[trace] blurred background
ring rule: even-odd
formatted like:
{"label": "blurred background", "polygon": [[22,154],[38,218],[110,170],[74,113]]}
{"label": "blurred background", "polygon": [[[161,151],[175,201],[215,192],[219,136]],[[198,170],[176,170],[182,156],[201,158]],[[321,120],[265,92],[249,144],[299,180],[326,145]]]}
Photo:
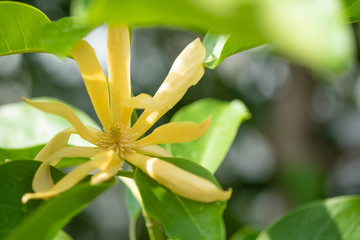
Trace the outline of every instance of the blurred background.
{"label": "blurred background", "polygon": [[[160,121],[167,122],[177,109],[198,99],[208,97],[230,101],[234,99],[243,100],[253,116],[241,126],[237,136],[225,160],[217,172],[216,177],[224,188],[233,187],[233,195],[224,214],[228,237],[232,236],[239,228],[246,226],[262,230],[290,209],[304,203],[334,196],[359,193],[360,185],[360,81],[358,61],[345,72],[336,74],[330,73],[317,73],[277,56],[269,44],[230,57],[214,70],[207,70],[202,80],[196,86],[191,88],[180,103]],[[49,96],[58,98],[79,108],[96,118],[75,61],[68,59],[60,59],[48,54],[27,54],[0,57],[0,105],[19,101],[21,96],[32,97]],[[162,82],[176,57],[186,45],[196,37],[203,36],[181,29],[135,28],[132,37],[132,45],[131,74],[134,94],[143,92],[153,95]],[[76,239],[102,239],[106,240],[121,239],[128,239],[128,218],[123,199],[124,186],[120,183],[100,197],[79,215],[72,220],[65,230]],[[49,3],[45,0],[24,1],[38,8],[53,20],[69,15],[70,4],[68,0],[54,0]],[[96,50],[101,64],[106,73],[106,26],[101,26],[85,37]],[[138,239],[147,239],[146,230],[142,219],[138,224]],[[356,37],[360,32],[359,25],[354,23],[353,27]]]}

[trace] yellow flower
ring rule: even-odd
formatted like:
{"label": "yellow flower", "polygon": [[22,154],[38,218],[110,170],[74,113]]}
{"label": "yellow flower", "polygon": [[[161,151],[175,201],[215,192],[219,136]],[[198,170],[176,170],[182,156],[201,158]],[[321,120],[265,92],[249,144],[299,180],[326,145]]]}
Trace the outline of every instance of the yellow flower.
{"label": "yellow flower", "polygon": [[[211,182],[177,167],[156,157],[172,157],[169,153],[157,144],[193,141],[206,133],[210,125],[211,119],[209,118],[198,124],[187,122],[168,123],[157,128],[150,134],[140,139],[153,124],[179,101],[190,87],[198,82],[204,73],[203,62],[205,50],[200,40],[196,39],[185,48],[175,61],[162,85],[153,97],[145,94],[141,94],[135,97],[131,97],[130,73],[130,40],[127,26],[109,23],[107,45],[109,82],[106,78],[99,64],[94,51],[88,43],[82,40],[76,45],[71,53],[78,65],[89,95],[98,117],[102,124],[103,131],[83,124],[67,105],[57,102],[35,102],[23,99],[29,104],[43,111],[64,117],[72,124],[71,128],[66,129],[54,136],[51,140],[39,153],[34,160],[43,161],[35,175],[33,181],[34,193],[26,193],[21,200],[25,203],[31,199],[46,199],[57,195],[71,188],[92,172],[98,170],[91,178],[91,184],[99,184],[113,177],[123,165],[125,160],[142,170],[149,176],[175,193],[187,198],[198,201],[209,202],[220,200],[225,201],[231,197],[231,189],[224,191]],[[54,185],[50,172],[50,165],[56,165],[63,157],[87,157],[92,159],[76,167]],[[96,146],[93,147],[75,147],[67,146],[68,141],[71,134],[78,134],[85,140]],[[129,125],[133,109],[145,109],[133,126]]]}

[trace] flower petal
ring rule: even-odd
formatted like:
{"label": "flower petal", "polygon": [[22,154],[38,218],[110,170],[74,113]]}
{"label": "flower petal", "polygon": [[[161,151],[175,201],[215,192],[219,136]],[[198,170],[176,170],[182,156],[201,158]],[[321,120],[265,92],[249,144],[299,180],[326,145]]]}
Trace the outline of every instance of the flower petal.
{"label": "flower petal", "polygon": [[154,96],[154,100],[157,104],[156,108],[146,109],[145,110],[134,125],[132,131],[140,136],[144,134],[154,123],[178,102],[185,94],[189,87],[196,84],[200,80],[204,73],[203,61],[205,56],[205,49],[200,40],[201,39],[196,39],[185,48],[177,58],[171,68],[169,73],[161,86]]}
{"label": "flower petal", "polygon": [[74,112],[71,109],[71,108],[62,103],[58,102],[37,102],[24,98],[22,98],[24,101],[32,106],[37,108],[43,111],[48,113],[57,115],[62,117],[69,121],[73,126],[81,137],[87,141],[95,145],[97,145],[98,144],[100,140],[99,136],[96,135],[84,125]]}
{"label": "flower petal", "polygon": [[137,146],[141,146],[157,144],[174,143],[179,143],[192,141],[197,139],[204,135],[208,130],[211,124],[211,116],[198,124],[191,122],[175,122],[162,125],[154,130],[152,133],[134,143]]}
{"label": "flower petal", "polygon": [[34,160],[37,160],[42,161],[46,159],[61,148],[65,147],[67,145],[69,138],[71,134],[76,134],[75,128],[71,127],[70,127],[56,134],[46,145],[36,156]]}
{"label": "flower petal", "polygon": [[36,172],[33,179],[32,183],[32,187],[35,193],[36,192],[42,192],[47,191],[53,187],[54,185],[50,170],[50,162],[43,162],[39,167]]}
{"label": "flower petal", "polygon": [[27,202],[31,199],[46,199],[57,195],[71,188],[81,181],[83,179],[95,169],[92,163],[90,162],[86,162],[73,169],[70,173],[66,175],[52,187],[49,191],[43,192],[30,193],[24,194],[22,198],[22,202],[25,204]]}
{"label": "flower petal", "polygon": [[231,197],[231,189],[224,191],[218,188],[215,184],[208,180],[179,168],[172,164],[157,158],[147,156],[136,153],[127,152],[125,156],[128,161],[139,168],[149,176],[175,193],[183,197],[193,200],[203,202],[226,201]]}
{"label": "flower petal", "polygon": [[132,148],[138,153],[146,155],[161,157],[172,157],[172,155],[167,151],[165,149],[158,145],[148,145],[146,146],[136,147]]}
{"label": "flower petal", "polygon": [[[49,142],[37,155],[34,160],[44,161],[50,157],[54,153],[67,145],[70,135],[76,133],[75,129],[71,127],[60,132],[53,137]],[[52,177],[50,171],[50,162],[46,162],[42,164],[37,170],[33,179],[32,186],[35,192],[47,191],[49,189],[54,185]]]}
{"label": "flower petal", "polygon": [[97,147],[74,147],[68,146],[70,147],[65,147],[61,149],[60,149],[47,159],[44,161],[50,162],[51,165],[55,165],[63,158],[80,157],[84,158],[88,158],[92,157],[97,153],[98,149]]}
{"label": "flower petal", "polygon": [[153,99],[150,95],[143,93],[140,94],[123,101],[123,105],[124,105],[131,108],[142,109],[148,108],[150,109],[155,108],[159,105]]}
{"label": "flower petal", "polygon": [[50,171],[50,165],[56,165],[62,158],[67,157],[92,157],[96,152],[98,148],[86,147],[63,147],[54,153],[46,159],[43,159],[43,162],[37,170],[34,176],[32,184],[33,190],[36,192],[41,192],[48,191],[54,185]]}
{"label": "flower petal", "polygon": [[123,101],[130,98],[131,94],[130,77],[130,39],[128,27],[124,25],[115,24],[110,22],[108,26],[107,52],[108,60],[108,65],[109,79],[111,103],[111,109],[113,121],[128,126],[129,122],[133,109],[122,105]]}
{"label": "flower petal", "polygon": [[112,123],[109,101],[109,94],[107,81],[105,76],[97,59],[94,49],[85,41],[81,40],[74,48],[71,53],[78,65],[86,87],[91,100],[98,117],[102,124],[104,129],[107,129]]}
{"label": "flower petal", "polygon": [[112,150],[108,150],[110,151],[104,151],[97,153],[92,161],[93,166],[97,168],[99,168],[99,172],[94,175],[91,179],[91,184],[94,185],[102,183],[106,181],[115,176],[118,171],[123,165],[124,164],[124,160],[119,158],[116,153]]}

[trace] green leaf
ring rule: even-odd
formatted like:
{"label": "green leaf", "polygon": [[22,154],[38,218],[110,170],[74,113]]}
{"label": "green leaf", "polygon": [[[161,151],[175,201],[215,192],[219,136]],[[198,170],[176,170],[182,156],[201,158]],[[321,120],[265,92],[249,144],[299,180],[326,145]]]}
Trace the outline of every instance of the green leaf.
{"label": "green leaf", "polygon": [[262,35],[257,24],[258,23],[255,17],[256,7],[259,1],[251,0],[243,0],[239,1],[227,0],[223,0],[219,5],[217,1],[189,0],[171,0],[173,1],[159,0],[150,1],[144,0],[139,0],[135,1],[129,0],[95,0],[91,1],[83,0],[76,0],[74,6],[75,15],[81,15],[90,23],[94,22],[99,23],[110,20],[110,21],[127,22],[133,25],[153,25],[178,26],[198,30],[205,32],[210,28],[215,32],[223,33],[232,32],[239,32],[251,38],[256,38]]}
{"label": "green leaf", "polygon": [[250,115],[244,104],[238,100],[234,100],[231,102],[226,102],[213,99],[203,99],[184,107],[181,109],[172,117],[171,122],[191,121],[199,123],[207,117],[212,116],[212,123],[208,132],[201,138],[192,142],[166,145],[167,150],[175,157],[179,157],[193,161],[206,168],[212,173],[214,173],[222,162],[230,147],[241,123],[245,120],[249,118]]}
{"label": "green leaf", "polygon": [[38,145],[40,146],[36,146],[22,149],[8,149],[0,148],[0,164],[2,164],[4,163],[6,159],[15,160],[34,159],[37,154],[45,145]]}
{"label": "green leaf", "polygon": [[[40,146],[36,146],[22,149],[4,149],[0,148],[0,164],[4,163],[6,159],[13,160],[20,160],[29,159],[33,160],[41,149],[46,145],[38,145]],[[89,160],[87,159],[89,158],[64,158],[55,166],[60,169],[61,169],[81,164]]]}
{"label": "green leaf", "polygon": [[19,53],[32,52],[47,52],[44,48],[40,33],[42,26],[51,21],[41,11],[29,5],[16,2],[1,1],[0,4],[0,56]]}
{"label": "green leaf", "polygon": [[75,17],[66,17],[68,18],[63,18],[55,22],[50,23],[45,25],[42,29],[42,34],[45,48],[51,52],[61,57],[69,56],[71,51],[73,47],[79,40],[97,26],[95,25],[91,25],[83,24],[79,18]]}
{"label": "green leaf", "polygon": [[[19,240],[21,239],[34,240],[40,239],[45,240],[52,240],[56,235],[70,220],[74,216],[84,208],[96,197],[116,182],[114,179],[101,185],[91,186],[89,182],[84,182],[79,184],[70,190],[45,202],[38,200],[32,200],[24,206],[21,202],[21,198],[23,194],[32,191],[31,184],[35,172],[39,166],[41,162],[25,160],[26,161],[14,161],[0,165],[0,205],[2,209],[0,212],[1,229],[0,233],[4,234],[9,233],[5,240]],[[64,174],[52,167],[53,178],[58,181]]]}
{"label": "green leaf", "polygon": [[345,20],[341,15],[342,6],[340,1],[306,0],[295,0],[291,1],[285,0],[264,0],[261,8],[259,8],[259,18],[269,41],[274,43],[278,48],[289,57],[304,65],[317,70],[327,70],[340,71],[346,69],[354,59],[355,55],[355,49],[354,38],[351,27],[345,24]]}
{"label": "green leaf", "polygon": [[[226,206],[225,202],[204,203],[190,200],[179,196],[170,191],[142,172],[137,169],[135,174],[135,178],[142,198],[144,207],[148,215],[158,221],[163,227],[168,238],[177,239],[209,239],[213,240],[220,239],[225,239],[225,230],[222,215]],[[218,184],[212,174],[202,167],[188,160],[176,158],[161,158],[185,170],[207,179]]]}
{"label": "green leaf", "polygon": [[215,34],[208,32],[205,36],[203,43],[205,47],[206,51],[206,55],[204,61],[206,67],[212,69],[216,67],[227,57],[239,52],[247,50],[258,46],[265,43],[265,40],[258,40],[256,41],[247,39],[247,37],[242,35],[230,34]]}
{"label": "green leaf", "polygon": [[[35,210],[41,202],[36,200],[30,202],[25,205],[20,202],[23,194],[28,192],[32,192],[32,186],[31,188],[32,179],[36,170],[39,166],[41,162],[33,161],[14,161],[0,165],[0,235],[0,239],[3,239],[11,231],[25,218]],[[52,173],[54,180],[58,180],[65,174],[52,167]]]}
{"label": "green leaf", "polygon": [[355,22],[359,22],[360,20],[360,0],[343,0],[344,5],[344,9],[342,13],[342,16],[347,19],[351,22],[353,23]]}
{"label": "green leaf", "polygon": [[[0,106],[0,148],[8,149],[15,148],[21,149],[47,143],[55,134],[71,126],[68,121],[60,117],[50,114],[45,113],[25,103],[24,102],[11,104]],[[85,113],[73,107],[71,107],[84,124],[93,126],[99,128],[95,122]],[[78,136],[71,137],[71,138],[69,143],[73,145],[83,145],[87,143]],[[31,100],[40,101],[60,101],[53,98],[37,98]]]}
{"label": "green leaf", "polygon": [[360,196],[347,196],[345,197],[338,197],[310,204],[303,206],[292,211],[282,218],[269,228],[260,234],[257,240],[287,240],[291,239],[318,240],[337,240],[339,239],[354,240],[360,239]]}

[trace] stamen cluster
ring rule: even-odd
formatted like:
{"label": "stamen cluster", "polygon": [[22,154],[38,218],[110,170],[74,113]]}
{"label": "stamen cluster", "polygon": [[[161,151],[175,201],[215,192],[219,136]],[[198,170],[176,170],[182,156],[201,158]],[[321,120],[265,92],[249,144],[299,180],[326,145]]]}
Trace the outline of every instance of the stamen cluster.
{"label": "stamen cluster", "polygon": [[124,126],[123,124],[121,125],[118,123],[114,123],[113,125],[109,127],[109,130],[104,133],[101,137],[100,144],[101,148],[108,150],[112,150],[116,152],[116,153],[119,157],[124,158],[124,154],[126,151],[133,152],[135,151],[132,149],[135,145],[133,141],[134,137],[132,133],[130,128]]}

